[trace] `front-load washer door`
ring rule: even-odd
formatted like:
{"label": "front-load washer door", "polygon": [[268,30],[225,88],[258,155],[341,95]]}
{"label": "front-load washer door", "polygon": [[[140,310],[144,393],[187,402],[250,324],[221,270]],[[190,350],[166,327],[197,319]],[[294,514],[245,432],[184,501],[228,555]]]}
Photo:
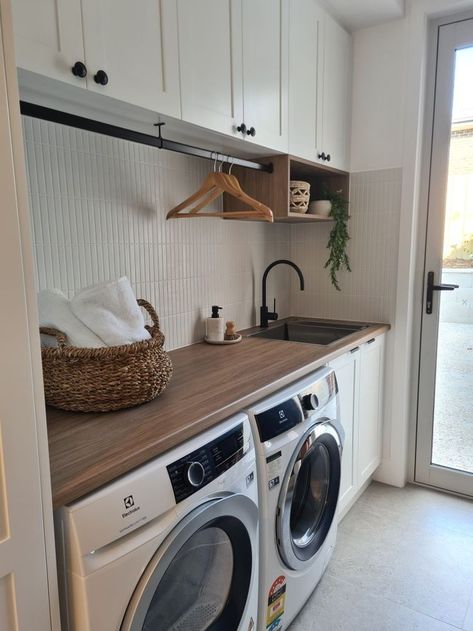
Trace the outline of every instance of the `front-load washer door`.
{"label": "front-load washer door", "polygon": [[254,569],[255,542],[257,538],[257,507],[250,499],[242,495],[234,494],[224,498],[205,503],[185,517],[174,529],[159,548],[147,567],[136,588],[122,623],[121,631],[236,631],[244,613],[251,585],[255,584]]}
{"label": "front-load washer door", "polygon": [[278,545],[280,556],[288,567],[295,570],[303,569],[311,562],[324,542],[335,517],[340,484],[341,458],[341,442],[337,431],[328,421],[314,426],[307,431],[299,443],[289,464],[280,493],[276,524]]}

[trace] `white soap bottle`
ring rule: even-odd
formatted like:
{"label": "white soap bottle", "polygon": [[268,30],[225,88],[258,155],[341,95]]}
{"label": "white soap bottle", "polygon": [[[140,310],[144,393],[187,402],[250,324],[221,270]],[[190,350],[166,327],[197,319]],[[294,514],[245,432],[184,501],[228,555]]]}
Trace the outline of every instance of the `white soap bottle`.
{"label": "white soap bottle", "polygon": [[224,341],[224,332],[225,326],[223,317],[219,317],[219,312],[222,308],[215,305],[212,308],[212,316],[207,318],[206,323],[206,340],[213,342]]}

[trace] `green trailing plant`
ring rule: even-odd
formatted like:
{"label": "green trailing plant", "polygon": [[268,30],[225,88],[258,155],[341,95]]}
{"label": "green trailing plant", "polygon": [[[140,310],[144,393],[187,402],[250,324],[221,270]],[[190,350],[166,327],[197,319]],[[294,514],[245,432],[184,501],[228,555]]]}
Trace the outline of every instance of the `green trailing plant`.
{"label": "green trailing plant", "polygon": [[334,225],[331,231],[327,247],[330,253],[329,257],[324,267],[329,269],[331,281],[334,287],[341,292],[337,276],[339,271],[345,269],[351,273],[350,262],[346,251],[348,242],[350,238],[348,231],[348,221],[349,217],[348,210],[348,201],[342,197],[342,191],[331,192],[325,189],[323,193],[323,199],[329,200],[332,205],[330,215],[334,220]]}

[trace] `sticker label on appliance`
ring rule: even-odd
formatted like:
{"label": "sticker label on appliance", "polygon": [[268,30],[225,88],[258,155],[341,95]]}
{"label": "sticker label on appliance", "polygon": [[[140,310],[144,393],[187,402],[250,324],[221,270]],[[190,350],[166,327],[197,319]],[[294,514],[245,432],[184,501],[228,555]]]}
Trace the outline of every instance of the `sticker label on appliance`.
{"label": "sticker label on appliance", "polygon": [[286,579],[284,575],[280,575],[272,584],[268,593],[268,599],[266,623],[266,627],[267,631],[282,631],[282,618],[285,608],[286,586]]}
{"label": "sticker label on appliance", "polygon": [[276,477],[269,480],[268,483],[268,489],[270,490],[280,484],[280,480],[279,476],[276,476]]}
{"label": "sticker label on appliance", "polygon": [[279,451],[266,458],[268,479],[272,479],[281,474],[281,469],[282,453],[283,452]]}

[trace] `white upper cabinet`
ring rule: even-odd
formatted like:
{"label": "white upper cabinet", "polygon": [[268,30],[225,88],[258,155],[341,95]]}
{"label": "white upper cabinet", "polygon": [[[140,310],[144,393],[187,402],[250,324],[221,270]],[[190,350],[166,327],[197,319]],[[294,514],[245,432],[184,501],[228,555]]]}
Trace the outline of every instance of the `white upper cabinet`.
{"label": "white upper cabinet", "polygon": [[349,121],[351,106],[351,36],[341,27],[313,0],[291,0],[289,61],[289,152],[294,155],[343,170],[348,170],[349,162]]}
{"label": "white upper cabinet", "polygon": [[[12,0],[17,65],[30,71],[79,86],[86,87],[85,76],[74,76],[72,69],[75,63],[84,64],[85,58],[82,31],[81,7],[79,0],[43,0],[39,1],[25,0]],[[77,72],[82,68],[78,65]]]}
{"label": "white upper cabinet", "polygon": [[321,126],[322,98],[322,83],[320,79],[323,75],[323,49],[322,40],[324,13],[315,0],[292,0],[290,8],[289,73],[289,153],[293,155],[314,161],[321,150],[322,134]]}
{"label": "white upper cabinet", "polygon": [[87,82],[88,89],[99,92],[126,102],[171,116],[180,117],[179,72],[177,30],[177,9],[175,0],[140,0],[139,4],[127,0],[82,0],[83,26],[85,54],[88,71]]}
{"label": "white upper cabinet", "polygon": [[243,18],[243,89],[244,119],[247,129],[247,138],[258,144],[287,153],[288,147],[288,33],[289,4],[288,0],[242,0]]}
{"label": "white upper cabinet", "polygon": [[242,136],[236,129],[243,123],[242,69],[241,10],[241,0],[178,0],[179,45],[181,86],[182,118],[186,121],[226,134]]}
{"label": "white upper cabinet", "polygon": [[[180,117],[179,71],[177,31],[177,10],[175,0],[141,0],[139,4],[123,0],[45,0],[35,2],[31,0],[13,0],[14,20],[18,67],[76,85],[164,114]],[[76,75],[71,70],[77,62]]]}
{"label": "white upper cabinet", "polygon": [[351,106],[351,77],[352,43],[351,36],[326,13],[324,23],[324,55],[322,133],[321,152],[330,155],[330,161],[325,161],[329,166],[348,171],[349,163],[350,120]]}

